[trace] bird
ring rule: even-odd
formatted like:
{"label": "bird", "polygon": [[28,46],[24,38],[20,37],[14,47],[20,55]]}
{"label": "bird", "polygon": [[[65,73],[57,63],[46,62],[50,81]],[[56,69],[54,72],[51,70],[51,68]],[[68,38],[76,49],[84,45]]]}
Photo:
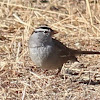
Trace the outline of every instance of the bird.
{"label": "bird", "polygon": [[54,30],[53,30],[47,25],[42,25],[38,27],[32,32],[32,33],[29,39],[29,53],[30,57],[36,66],[42,68],[42,69],[51,70],[58,69],[58,73],[56,74],[60,73],[61,70],[64,63],[67,63],[69,60],[74,62],[78,62],[77,57],[75,56],[82,54],[100,54],[100,52],[94,51],[86,51],[76,50],[66,47],[63,43],[58,40],[53,38],[52,36],[58,32]]}

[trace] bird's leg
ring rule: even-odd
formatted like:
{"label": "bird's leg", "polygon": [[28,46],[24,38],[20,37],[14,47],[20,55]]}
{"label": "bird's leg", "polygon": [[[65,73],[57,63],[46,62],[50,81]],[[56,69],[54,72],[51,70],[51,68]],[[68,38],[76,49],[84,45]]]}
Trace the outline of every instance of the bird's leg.
{"label": "bird's leg", "polygon": [[48,70],[44,70],[43,74],[44,73],[45,74]]}
{"label": "bird's leg", "polygon": [[58,75],[60,73],[62,68],[59,68],[57,73],[55,74]]}

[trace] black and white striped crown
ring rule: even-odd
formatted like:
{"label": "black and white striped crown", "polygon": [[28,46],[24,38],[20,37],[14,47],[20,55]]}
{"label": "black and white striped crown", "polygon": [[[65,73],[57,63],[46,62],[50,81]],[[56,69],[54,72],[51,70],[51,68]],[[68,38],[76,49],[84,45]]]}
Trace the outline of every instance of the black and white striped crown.
{"label": "black and white striped crown", "polygon": [[53,30],[47,25],[42,25],[38,27],[35,31],[40,31],[47,30],[52,32]]}

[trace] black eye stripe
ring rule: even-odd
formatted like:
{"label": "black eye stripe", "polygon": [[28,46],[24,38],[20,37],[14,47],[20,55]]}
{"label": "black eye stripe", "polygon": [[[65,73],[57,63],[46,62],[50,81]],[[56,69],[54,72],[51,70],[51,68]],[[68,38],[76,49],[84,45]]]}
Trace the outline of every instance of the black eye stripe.
{"label": "black eye stripe", "polygon": [[35,31],[35,33],[42,32],[44,31]]}

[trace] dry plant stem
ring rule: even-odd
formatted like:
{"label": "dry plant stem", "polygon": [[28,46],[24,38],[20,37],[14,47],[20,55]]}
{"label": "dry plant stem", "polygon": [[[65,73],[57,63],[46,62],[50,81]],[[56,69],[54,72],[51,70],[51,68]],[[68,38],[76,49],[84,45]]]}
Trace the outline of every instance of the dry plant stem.
{"label": "dry plant stem", "polygon": [[65,76],[61,77],[57,76],[56,78],[55,75],[56,71],[47,71],[51,76],[43,74],[44,72],[43,70],[39,70],[32,67],[32,71],[28,70],[32,66],[34,65],[29,57],[28,50],[28,43],[29,37],[35,28],[42,24],[47,24],[54,30],[58,31],[58,34],[53,37],[58,39],[68,47],[75,49],[95,51],[100,51],[100,0],[50,0],[46,3],[42,3],[38,0],[38,2],[33,2],[33,0],[0,0],[0,100],[46,100],[50,99],[51,100],[55,99],[56,100],[100,100],[100,55],[86,55],[78,56],[78,59],[85,67],[72,66],[72,63],[68,63],[64,65],[64,70],[69,69],[71,73],[65,73]]}

